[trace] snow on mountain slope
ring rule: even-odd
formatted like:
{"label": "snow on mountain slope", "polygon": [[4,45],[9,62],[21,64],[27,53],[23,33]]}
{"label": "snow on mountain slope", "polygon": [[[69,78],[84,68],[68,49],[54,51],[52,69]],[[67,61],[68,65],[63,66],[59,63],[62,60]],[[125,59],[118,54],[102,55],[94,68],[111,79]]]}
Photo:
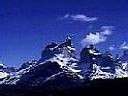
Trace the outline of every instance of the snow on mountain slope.
{"label": "snow on mountain slope", "polygon": [[5,72],[0,72],[0,79],[3,79],[9,76],[9,74]]}
{"label": "snow on mountain slope", "polygon": [[[54,82],[60,85],[62,85],[61,82],[66,82],[70,83],[68,81],[74,85],[74,81],[77,82],[89,79],[89,80],[100,79],[106,79],[123,78],[128,77],[128,64],[126,58],[124,60],[124,54],[123,57],[119,61],[113,58],[113,57],[110,52],[102,53],[96,49],[94,45],[90,45],[90,47],[84,48],[81,52],[80,57],[80,61],[79,59],[75,57],[75,49],[72,45],[71,40],[71,38],[67,38],[65,42],[63,42],[60,44],[52,43],[46,46],[44,50],[42,51],[41,58],[38,60],[34,60],[27,62],[24,63],[19,69],[15,71],[15,68],[13,68],[5,67],[4,65],[0,64],[0,84],[13,84],[17,85],[18,84],[22,85],[35,86],[39,86],[46,83],[47,84]],[[126,53],[125,56],[127,55]]]}
{"label": "snow on mountain slope", "polygon": [[[24,73],[25,74],[31,71],[30,70],[32,67],[33,69],[35,65],[36,67],[37,62],[30,61],[26,63],[29,63],[27,64],[30,66],[24,69],[20,69],[19,71],[15,72],[15,74],[10,75],[10,77],[9,78],[5,78],[4,80],[0,82],[0,84],[16,84],[17,80],[18,82]],[[28,64],[33,64],[31,65]]]}
{"label": "snow on mountain slope", "polygon": [[[61,71],[59,71],[56,73],[53,72],[53,74],[49,76],[48,76],[41,82],[45,82],[51,78],[55,77],[64,73],[69,74],[73,76],[75,77],[73,78],[77,77],[81,79],[83,79],[83,77],[79,74],[80,72],[80,70],[74,68],[78,67],[76,65],[76,63],[72,63],[74,64],[72,65],[69,64],[74,61],[76,62],[78,60],[71,58],[64,58],[62,54],[59,54],[54,57],[50,59],[45,61],[38,64],[39,63],[35,63],[26,68],[21,70],[17,72],[16,73],[13,77],[12,75],[9,79],[3,79],[5,80],[0,83],[9,84],[17,84],[17,82],[19,82],[23,76],[27,74],[28,73],[29,73],[33,70],[35,70],[38,66],[42,66],[42,67],[46,64],[44,63],[50,62],[51,62],[51,63],[47,69],[44,70],[50,70],[48,69],[52,66],[50,65],[55,63],[59,65],[61,67],[59,68],[63,70]],[[59,69],[54,69],[57,70]]]}
{"label": "snow on mountain slope", "polygon": [[116,70],[115,68],[116,72],[115,74],[116,78],[124,78],[128,77],[128,72],[121,69],[121,68],[116,68]]}
{"label": "snow on mountain slope", "polygon": [[128,77],[128,71],[124,70],[127,68],[122,68],[118,66],[116,66],[115,71],[115,73],[107,72],[105,72],[101,70],[103,68],[101,66],[97,66],[95,63],[93,66],[93,73],[91,75],[91,80],[96,79],[109,79],[120,78],[124,78]]}
{"label": "snow on mountain slope", "polygon": [[91,75],[91,80],[96,79],[114,79],[115,77],[115,75],[109,72],[104,72],[101,70],[101,66],[97,66],[96,64],[93,64],[93,73]]}
{"label": "snow on mountain slope", "polygon": [[8,67],[1,63],[0,66],[0,81],[1,81],[5,78],[9,77],[10,75],[9,71],[9,67]]}
{"label": "snow on mountain slope", "polygon": [[128,66],[127,59],[124,57],[128,56],[128,54],[126,54],[126,50],[121,58],[117,58],[117,59],[113,57],[111,53],[108,51],[107,51],[104,53],[99,52],[95,47],[94,45],[89,45],[91,46],[88,46],[82,49],[80,56],[80,67],[82,72],[82,76],[83,74],[85,78],[88,78],[92,80],[95,79],[106,79],[123,78],[128,77]]}
{"label": "snow on mountain slope", "polygon": [[[38,61],[34,60],[33,61],[24,63],[19,70],[20,71],[14,72],[16,73],[12,75],[8,78],[5,78],[4,80],[0,82],[2,84],[27,84],[31,83],[33,85],[38,85],[39,81],[40,83],[44,83],[48,81],[49,81],[50,78],[54,78],[55,79],[61,76],[64,78],[63,76],[67,76],[66,78],[72,78],[71,80],[76,78],[83,79],[82,75],[80,75],[81,70],[79,69],[77,63],[78,65],[78,60],[76,59],[74,54],[75,48],[73,48],[70,40],[68,38],[66,41],[58,45],[53,43],[47,46],[44,50],[42,54],[45,58],[43,57]],[[46,55],[45,57],[46,54],[48,56],[46,57]],[[51,54],[49,55],[48,55],[47,54]]]}
{"label": "snow on mountain slope", "polygon": [[78,67],[77,64],[78,60],[74,58],[70,57],[66,58],[68,57],[66,57],[62,54],[57,54],[59,55],[55,55],[57,56],[49,60],[52,62],[56,62],[61,66],[59,67],[63,69],[63,71],[68,72],[70,72],[76,75],[81,79],[83,79],[83,78],[79,73],[82,71],[76,68]]}

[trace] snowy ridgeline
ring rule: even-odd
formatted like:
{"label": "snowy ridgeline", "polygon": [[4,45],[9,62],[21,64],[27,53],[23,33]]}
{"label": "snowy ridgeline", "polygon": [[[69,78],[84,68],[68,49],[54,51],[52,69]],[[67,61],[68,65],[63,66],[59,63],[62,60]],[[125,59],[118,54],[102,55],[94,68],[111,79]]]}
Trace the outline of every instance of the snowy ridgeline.
{"label": "snowy ridgeline", "polygon": [[[95,63],[93,66],[93,69],[94,67],[93,72],[91,77],[92,81],[94,79],[109,79],[120,78],[124,78],[128,77],[128,71],[125,70],[127,69],[126,66],[123,68],[122,68],[118,66],[116,66],[115,71],[115,73],[107,72],[102,71],[103,68],[101,66],[97,66]],[[128,63],[123,63],[126,64],[128,65]],[[106,67],[106,69],[107,69],[107,68]]]}
{"label": "snowy ridgeline", "polygon": [[32,86],[40,84],[45,83],[52,80],[60,80],[60,77],[63,81],[63,79],[75,81],[82,80],[91,79],[89,80],[98,79],[109,79],[120,78],[124,78],[128,77],[128,57],[127,59],[128,55],[126,51],[126,49],[123,56],[114,58],[111,53],[108,52],[104,53],[98,52],[100,51],[96,49],[95,46],[91,45],[84,48],[83,49],[80,54],[80,59],[77,59],[76,56],[75,51],[76,51],[71,42],[71,38],[68,37],[65,42],[60,44],[52,43],[45,47],[46,48],[42,51],[41,58],[38,60],[33,60],[29,62],[24,63],[19,69],[7,67],[2,64],[0,64],[0,84],[31,84]]}

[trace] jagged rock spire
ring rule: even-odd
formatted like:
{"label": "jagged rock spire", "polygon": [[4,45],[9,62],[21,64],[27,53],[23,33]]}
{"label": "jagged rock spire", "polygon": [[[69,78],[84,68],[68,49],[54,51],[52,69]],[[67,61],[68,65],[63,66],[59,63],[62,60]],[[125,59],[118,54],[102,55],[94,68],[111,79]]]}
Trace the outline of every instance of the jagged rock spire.
{"label": "jagged rock spire", "polygon": [[96,49],[94,45],[90,45],[82,49],[82,50],[80,54],[80,59],[83,63],[83,61],[87,63],[88,62],[92,61],[93,59],[98,57],[98,56],[102,54]]}
{"label": "jagged rock spire", "polygon": [[45,61],[43,60],[49,59],[56,55],[57,54],[63,54],[67,57],[68,56],[72,56],[72,55],[75,50],[72,45],[72,41],[70,36],[67,36],[66,40],[63,42],[59,44],[53,42],[46,46],[44,50],[43,49],[40,61]]}
{"label": "jagged rock spire", "polygon": [[101,54],[95,47],[94,45],[88,45],[90,46],[85,46],[87,47],[83,48],[80,54],[80,64],[79,64],[82,71],[82,75],[83,74],[85,78],[90,78],[91,74],[93,71],[93,64],[97,64],[97,60],[98,58]]}

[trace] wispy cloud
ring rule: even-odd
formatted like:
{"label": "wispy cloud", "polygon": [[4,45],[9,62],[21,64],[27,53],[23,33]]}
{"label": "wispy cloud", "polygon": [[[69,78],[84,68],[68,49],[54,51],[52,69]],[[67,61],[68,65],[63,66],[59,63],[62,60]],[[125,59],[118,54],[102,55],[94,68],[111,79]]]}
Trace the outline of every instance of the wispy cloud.
{"label": "wispy cloud", "polygon": [[112,33],[113,28],[114,30],[114,26],[102,26],[101,29],[102,30],[104,31],[100,33],[104,34],[102,35],[111,35]]}
{"label": "wispy cloud", "polygon": [[81,42],[82,46],[91,45],[89,44],[94,44],[94,45],[98,44],[102,42],[105,42],[106,41],[108,36],[112,34],[112,28],[111,28],[108,26],[104,27],[103,25],[101,28],[101,30],[103,31],[99,32],[90,33],[87,35],[86,36]]}
{"label": "wispy cloud", "polygon": [[115,49],[117,48],[113,45],[114,46],[109,46],[108,50],[109,49],[111,51],[117,50]]}
{"label": "wispy cloud", "polygon": [[121,44],[120,49],[128,49],[128,43],[125,41]]}
{"label": "wispy cloud", "polygon": [[73,15],[67,14],[62,18],[64,19],[68,19],[74,21],[86,22],[90,22],[95,21],[99,18],[95,17],[89,17],[83,14],[79,14]]}

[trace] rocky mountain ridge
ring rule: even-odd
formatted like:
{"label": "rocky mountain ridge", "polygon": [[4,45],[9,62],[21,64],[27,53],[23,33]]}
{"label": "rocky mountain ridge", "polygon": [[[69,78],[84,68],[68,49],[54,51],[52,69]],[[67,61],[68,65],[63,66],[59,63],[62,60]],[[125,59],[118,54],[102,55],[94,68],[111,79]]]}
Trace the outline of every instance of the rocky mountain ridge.
{"label": "rocky mountain ridge", "polygon": [[108,79],[123,78],[127,78],[128,76],[128,58],[125,58],[128,56],[127,51],[128,50],[125,50],[123,56],[122,56],[118,58],[114,58],[110,52],[107,52],[103,53],[96,49],[94,45],[90,45],[83,48],[80,54],[80,59],[76,58],[75,55],[75,48],[74,48],[70,37],[66,37],[68,38],[63,42],[59,44],[57,44],[53,42],[45,47],[43,51],[42,50],[41,58],[38,60],[33,60],[25,63],[18,69],[6,67],[3,64],[0,70],[1,70],[0,77],[1,77],[0,82],[1,85],[7,85],[26,86],[49,86],[50,88],[55,87],[59,88],[63,88],[82,85],[81,84],[84,82],[93,80],[98,79]]}

